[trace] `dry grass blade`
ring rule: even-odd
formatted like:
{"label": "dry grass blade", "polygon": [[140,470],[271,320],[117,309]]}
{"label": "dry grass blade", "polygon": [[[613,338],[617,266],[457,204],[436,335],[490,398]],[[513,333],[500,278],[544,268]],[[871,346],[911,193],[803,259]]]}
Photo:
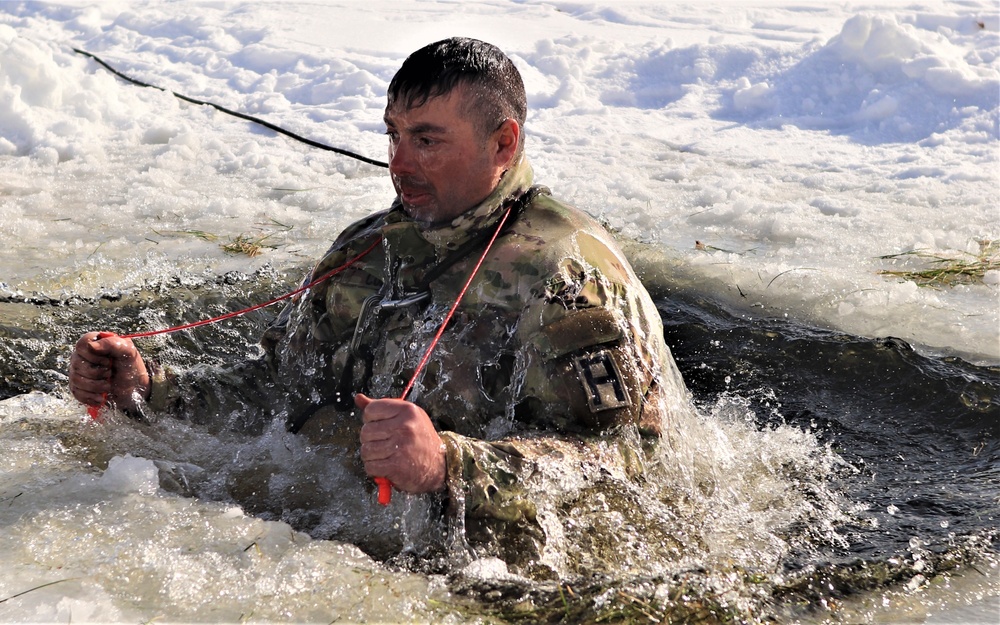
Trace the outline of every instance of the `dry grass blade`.
{"label": "dry grass blade", "polygon": [[[243,232],[235,237],[230,237],[229,241],[221,244],[222,249],[228,253],[235,254],[244,254],[251,257],[257,256],[266,248],[274,249],[275,246],[264,243],[277,233],[272,232],[255,236]],[[206,241],[213,242],[219,239],[219,235],[200,230],[175,230],[159,231],[153,230],[154,233],[160,236],[178,235],[193,236]],[[280,232],[287,232],[294,227],[270,218],[268,223],[259,225],[263,227],[276,228]]]}
{"label": "dry grass blade", "polygon": [[78,576],[73,578],[70,578],[58,580],[42,584],[2,599],[0,599],[0,604],[35,591],[61,583],[80,579]]}
{"label": "dry grass blade", "polygon": [[254,238],[245,234],[241,234],[236,237],[231,239],[228,243],[222,245],[222,249],[228,253],[235,254],[244,254],[251,257],[259,255],[264,247],[272,247],[263,245],[263,241],[267,239],[270,235]]}
{"label": "dry grass blade", "polygon": [[[271,245],[265,245],[265,241],[277,234],[275,231],[270,233],[253,236],[243,233],[233,238],[227,243],[222,245],[222,249],[228,253],[237,254],[244,254],[251,257],[254,257],[260,254],[264,248],[274,249],[277,246]],[[278,227],[280,232],[286,232],[292,229],[292,226],[281,223],[271,218],[269,224],[258,224],[262,226]]]}
{"label": "dry grass blade", "polygon": [[751,248],[744,251],[739,251],[722,248],[707,244],[706,244],[699,240],[695,240],[695,249],[699,251],[712,252],[720,252],[741,255],[755,253],[757,248]]}
{"label": "dry grass blade", "polygon": [[881,270],[878,275],[886,275],[913,282],[919,286],[940,287],[968,284],[982,283],[987,272],[1000,270],[1000,241],[979,241],[980,250],[978,254],[963,252],[950,255],[915,250],[878,257],[884,260],[915,259],[929,265],[919,268],[900,270]]}
{"label": "dry grass blade", "polygon": [[161,231],[153,230],[154,233],[160,236],[175,235],[187,235],[196,237],[206,241],[214,241],[218,239],[218,235],[204,231],[198,230],[179,230]]}

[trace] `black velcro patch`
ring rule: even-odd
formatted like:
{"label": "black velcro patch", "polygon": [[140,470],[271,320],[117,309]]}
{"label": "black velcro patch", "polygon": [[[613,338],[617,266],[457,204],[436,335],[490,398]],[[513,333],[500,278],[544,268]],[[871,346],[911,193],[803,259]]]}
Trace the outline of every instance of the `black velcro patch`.
{"label": "black velcro patch", "polygon": [[620,371],[610,353],[606,350],[573,358],[574,365],[587,396],[589,406],[592,412],[596,412],[630,406],[630,399],[624,387]]}

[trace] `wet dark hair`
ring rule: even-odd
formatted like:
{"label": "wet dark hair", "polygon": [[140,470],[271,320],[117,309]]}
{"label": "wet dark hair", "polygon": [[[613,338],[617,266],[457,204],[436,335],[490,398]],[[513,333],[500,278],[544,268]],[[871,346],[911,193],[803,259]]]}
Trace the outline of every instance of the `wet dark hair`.
{"label": "wet dark hair", "polygon": [[387,95],[387,107],[391,108],[398,102],[408,109],[421,106],[432,98],[447,95],[454,89],[461,86],[468,90],[469,98],[464,108],[477,129],[485,138],[508,119],[515,119],[523,129],[527,111],[525,88],[520,73],[509,58],[497,47],[479,40],[455,37],[432,43],[414,52],[406,59],[389,84]]}

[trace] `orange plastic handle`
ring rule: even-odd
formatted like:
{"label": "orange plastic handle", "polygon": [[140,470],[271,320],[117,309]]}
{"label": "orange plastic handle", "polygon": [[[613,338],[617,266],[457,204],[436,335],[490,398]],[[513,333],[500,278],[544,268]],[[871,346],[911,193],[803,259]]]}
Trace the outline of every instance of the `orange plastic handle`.
{"label": "orange plastic handle", "polygon": [[392,485],[389,479],[385,477],[375,477],[374,479],[378,487],[378,503],[384,506],[388,505],[391,501],[392,491]]}

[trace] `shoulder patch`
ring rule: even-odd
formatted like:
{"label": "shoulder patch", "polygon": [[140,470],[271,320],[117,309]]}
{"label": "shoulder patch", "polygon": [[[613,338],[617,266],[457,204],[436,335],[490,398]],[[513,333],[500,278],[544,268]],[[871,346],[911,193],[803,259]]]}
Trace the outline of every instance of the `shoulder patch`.
{"label": "shoulder patch", "polygon": [[536,343],[546,358],[557,358],[574,351],[616,341],[624,337],[624,332],[615,315],[606,308],[588,308],[570,312],[559,319],[544,326],[541,333],[536,339]]}
{"label": "shoulder patch", "polygon": [[609,351],[603,350],[574,357],[573,362],[581,383],[587,395],[588,404],[592,412],[597,412],[617,408],[627,407],[631,405],[629,396],[626,392],[619,369]]}

